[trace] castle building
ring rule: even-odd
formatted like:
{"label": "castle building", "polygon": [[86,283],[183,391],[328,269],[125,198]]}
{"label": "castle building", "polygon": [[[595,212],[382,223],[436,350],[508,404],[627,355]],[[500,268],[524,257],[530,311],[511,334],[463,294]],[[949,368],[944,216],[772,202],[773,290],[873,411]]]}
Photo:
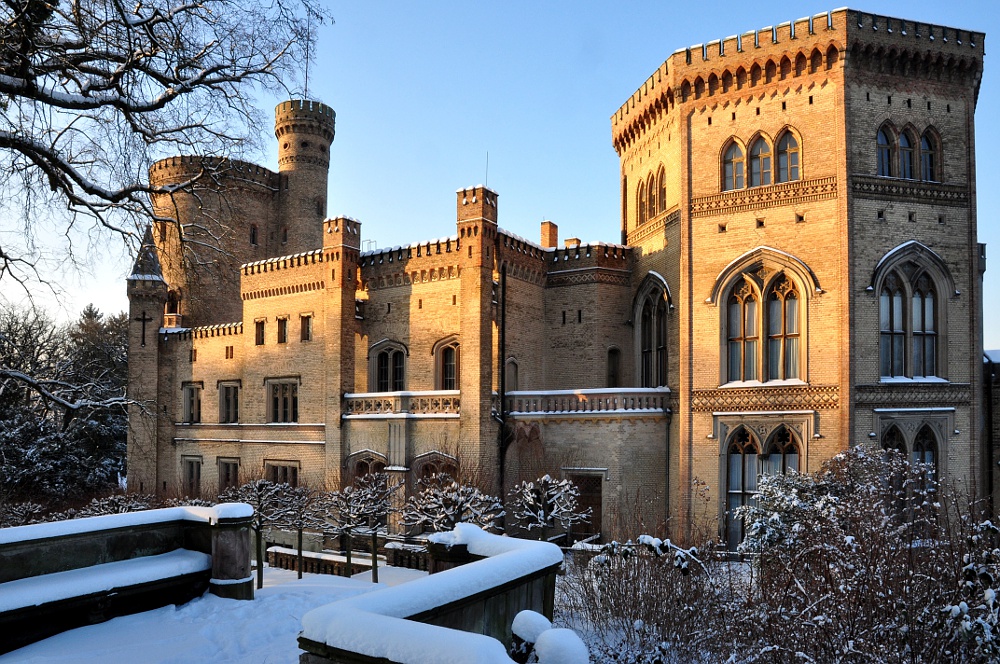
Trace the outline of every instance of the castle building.
{"label": "castle building", "polygon": [[148,235],[128,284],[131,307],[129,490],[207,494],[254,476],[335,488],[376,469],[399,474],[409,488],[431,472],[455,472],[496,492],[546,472],[576,480],[595,520],[579,534],[652,531],[667,523],[675,535],[708,523],[732,546],[743,536],[731,510],[751,500],[760,474],[812,470],[849,445],[868,441],[934,464],[939,475],[982,494],[993,489],[982,375],[982,281],[986,252],[976,233],[974,114],[983,65],[984,34],[843,9],[675,51],[611,117],[613,145],[621,162],[621,244],[559,242],[557,225],[544,221],[538,244],[501,228],[497,193],[481,186],[457,190],[455,233],[437,240],[362,252],[360,221],[324,215],[334,111],[321,103],[291,100],[276,108],[279,172],[244,163],[187,157],[162,160],[150,170],[154,185],[195,184],[194,191],[156,197],[160,217]]}

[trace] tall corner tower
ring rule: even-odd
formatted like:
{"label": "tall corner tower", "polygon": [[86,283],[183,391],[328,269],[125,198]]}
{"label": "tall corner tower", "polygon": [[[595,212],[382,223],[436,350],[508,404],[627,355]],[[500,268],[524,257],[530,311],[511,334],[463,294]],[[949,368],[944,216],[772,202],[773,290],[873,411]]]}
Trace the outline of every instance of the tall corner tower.
{"label": "tall corner tower", "polygon": [[323,221],[326,216],[329,154],[335,133],[335,113],[332,108],[319,102],[304,100],[289,100],[277,105],[275,113],[275,134],[278,140],[280,187],[277,238],[278,253],[285,255],[313,250],[323,246]]}
{"label": "tall corner tower", "polygon": [[492,400],[496,362],[494,343],[495,314],[493,304],[493,281],[498,233],[497,193],[481,185],[457,190],[457,226],[459,242],[460,303],[461,307],[460,340],[461,359],[459,365],[461,400],[459,453],[462,457],[472,461],[475,467],[493,471],[482,479],[496,483],[488,490],[500,490],[495,485],[498,481],[497,423],[492,414]]}
{"label": "tall corner tower", "polygon": [[168,296],[151,231],[148,226],[132,271],[127,280],[127,292],[129,300],[128,379],[127,483],[129,492],[148,493],[155,491],[157,460],[157,396],[159,372],[158,331],[162,323],[164,308]]}

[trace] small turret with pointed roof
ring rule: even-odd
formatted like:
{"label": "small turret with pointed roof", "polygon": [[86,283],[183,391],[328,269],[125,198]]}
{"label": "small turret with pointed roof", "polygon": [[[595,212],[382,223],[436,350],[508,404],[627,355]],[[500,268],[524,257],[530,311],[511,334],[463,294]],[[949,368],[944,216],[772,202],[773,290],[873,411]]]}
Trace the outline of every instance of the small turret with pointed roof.
{"label": "small turret with pointed roof", "polygon": [[152,235],[151,226],[147,224],[144,236],[130,275],[128,281],[157,281],[164,282],[161,268]]}

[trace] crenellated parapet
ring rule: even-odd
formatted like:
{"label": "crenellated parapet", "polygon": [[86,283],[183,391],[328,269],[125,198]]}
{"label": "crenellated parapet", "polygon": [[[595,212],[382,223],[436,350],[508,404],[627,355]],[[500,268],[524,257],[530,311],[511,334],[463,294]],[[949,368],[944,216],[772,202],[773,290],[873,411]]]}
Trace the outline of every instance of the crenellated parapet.
{"label": "crenellated parapet", "polygon": [[621,245],[601,243],[571,243],[562,249],[548,249],[546,286],[550,288],[588,283],[600,283],[625,286],[630,284],[633,252],[632,248]]}
{"label": "crenellated parapet", "polygon": [[438,239],[389,248],[363,252],[359,261],[364,289],[373,290],[459,278],[458,253],[461,246],[459,236],[451,236]]}
{"label": "crenellated parapet", "polygon": [[275,111],[275,134],[279,142],[279,166],[283,171],[285,166],[296,162],[314,164],[326,168],[329,164],[329,148],[334,139],[336,114],[332,108],[320,102],[305,100],[290,100],[278,104]]}
{"label": "crenellated parapet", "polygon": [[243,301],[269,297],[274,297],[325,289],[323,264],[326,258],[323,249],[272,258],[241,265],[241,297]]}
{"label": "crenellated parapet", "polygon": [[680,104],[694,104],[701,107],[801,84],[803,79],[818,85],[847,65],[874,71],[972,83],[977,91],[981,74],[984,37],[982,33],[887,17],[849,9],[839,9],[688,47],[674,52],[611,117],[613,145],[620,154],[639,139],[664,115],[670,115]]}
{"label": "crenellated parapet", "polygon": [[239,335],[243,334],[243,322],[234,322],[222,324],[190,328],[190,335],[194,338],[200,339],[218,337]]}
{"label": "crenellated parapet", "polygon": [[213,157],[191,156],[173,156],[155,162],[149,169],[150,183],[153,187],[166,187],[187,182],[199,178],[214,178],[225,179],[225,185],[266,190],[270,192],[277,189],[277,174],[267,168],[245,161]]}

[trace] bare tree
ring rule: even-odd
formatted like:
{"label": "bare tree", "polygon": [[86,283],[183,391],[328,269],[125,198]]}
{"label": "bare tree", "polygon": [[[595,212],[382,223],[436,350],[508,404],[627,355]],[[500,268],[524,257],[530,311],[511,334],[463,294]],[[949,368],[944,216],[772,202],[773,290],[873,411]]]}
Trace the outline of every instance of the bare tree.
{"label": "bare tree", "polygon": [[275,500],[275,508],[272,521],[276,527],[295,531],[297,535],[297,566],[298,578],[301,579],[303,574],[303,530],[321,527],[323,521],[318,517],[317,506],[318,492],[306,486],[293,487],[288,484],[279,484]]}
{"label": "bare tree", "polygon": [[513,488],[508,495],[512,516],[516,524],[530,532],[537,529],[539,539],[544,539],[547,535],[558,527],[565,531],[574,524],[590,522],[591,509],[580,510],[578,506],[579,489],[570,479],[556,480],[546,474],[533,482],[523,482]]}
{"label": "bare tree", "polygon": [[410,497],[403,510],[403,524],[408,527],[414,527],[439,532],[452,530],[457,523],[469,522],[488,530],[496,530],[498,520],[505,514],[502,501],[495,497],[487,494],[475,487],[458,483],[446,474],[439,474],[419,481],[420,492]]}
{"label": "bare tree", "polygon": [[30,287],[39,282],[52,285],[46,271],[74,256],[71,242],[50,256],[37,246],[36,237],[42,231],[71,238],[71,230],[106,242],[109,232],[134,245],[140,237],[137,230],[155,217],[149,196],[191,186],[192,181],[155,189],[148,184],[148,169],[156,159],[177,154],[205,154],[223,158],[205,161],[204,179],[211,180],[211,168],[225,165],[225,159],[256,149],[264,119],[253,96],[257,91],[285,92],[308,57],[312,29],[328,16],[316,0],[142,0],[130,4],[119,0],[78,0],[63,3],[46,0],[5,0],[0,6],[0,185],[5,193],[0,200],[0,212],[14,221],[0,237],[0,283],[19,283],[30,297]]}

